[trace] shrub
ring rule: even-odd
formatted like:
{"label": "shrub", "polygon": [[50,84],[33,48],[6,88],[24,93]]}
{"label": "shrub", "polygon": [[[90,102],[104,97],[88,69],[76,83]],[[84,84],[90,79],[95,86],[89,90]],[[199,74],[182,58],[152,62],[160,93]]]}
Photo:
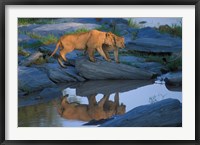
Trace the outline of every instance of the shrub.
{"label": "shrub", "polygon": [[143,26],[135,21],[134,20],[133,18],[129,18],[128,21],[128,26],[134,28],[138,29],[142,27]]}
{"label": "shrub", "polygon": [[165,25],[159,26],[158,30],[159,30],[160,33],[167,33],[173,36],[182,38],[182,24],[178,25],[179,24],[172,24],[171,26]]}

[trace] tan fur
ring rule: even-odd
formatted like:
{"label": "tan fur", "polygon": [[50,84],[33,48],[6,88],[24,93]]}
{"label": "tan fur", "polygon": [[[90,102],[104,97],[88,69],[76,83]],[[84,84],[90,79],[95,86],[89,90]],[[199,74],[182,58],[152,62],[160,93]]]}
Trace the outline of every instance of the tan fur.
{"label": "tan fur", "polygon": [[75,34],[65,35],[60,38],[53,53],[50,55],[52,56],[55,54],[59,47],[63,49],[60,50],[60,56],[58,60],[60,62],[61,60],[59,59],[64,59],[62,60],[67,61],[65,55],[75,49],[80,49],[78,50],[86,49],[88,53],[90,61],[95,62],[94,56],[94,52],[97,50],[101,56],[103,56],[106,61],[110,61],[106,56],[102,48],[102,45],[105,44],[109,46],[115,46],[114,41],[112,33],[108,32],[103,32],[96,30],[92,30],[88,32]]}
{"label": "tan fur", "polygon": [[58,110],[59,114],[63,117],[67,119],[74,120],[89,121],[94,119],[97,120],[104,119],[114,116],[112,115],[117,115],[124,114],[125,112],[125,108],[126,106],[122,104],[120,106],[119,101],[119,93],[116,93],[115,95],[114,102],[110,100],[109,99],[109,95],[104,95],[102,99],[98,102],[96,100],[96,95],[87,96],[89,104],[71,104],[67,101],[66,97],[63,98],[61,102],[61,106]]}

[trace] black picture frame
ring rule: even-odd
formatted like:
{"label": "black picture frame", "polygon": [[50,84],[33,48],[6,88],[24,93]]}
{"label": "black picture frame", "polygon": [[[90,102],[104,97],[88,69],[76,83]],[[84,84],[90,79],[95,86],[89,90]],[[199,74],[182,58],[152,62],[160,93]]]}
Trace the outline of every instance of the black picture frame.
{"label": "black picture frame", "polygon": [[[0,104],[0,141],[2,145],[7,144],[11,145],[26,144],[52,144],[50,145],[59,144],[99,144],[97,145],[104,144],[156,144],[185,145],[200,144],[199,124],[200,120],[199,118],[200,114],[200,110],[199,93],[198,89],[199,85],[199,58],[200,52],[199,54],[200,44],[200,0],[122,0],[124,1],[118,0],[113,1],[109,0],[55,0],[1,0],[0,7],[1,11],[0,22],[0,31],[1,33],[0,38],[0,43],[1,47],[0,52],[0,57],[1,61],[0,66],[0,78],[1,82],[0,93],[1,91]],[[58,141],[44,140],[27,140],[29,141],[21,140],[5,140],[5,94],[5,83],[6,85],[5,78],[6,75],[5,70],[5,13],[5,9],[6,5],[195,5],[195,59],[196,57],[195,64],[195,121],[195,140],[192,141],[188,140],[178,140],[174,141],[170,140],[165,141],[153,140],[119,140],[121,141],[109,140],[110,141],[102,140],[99,141],[95,140],[80,141],[70,140],[66,141],[62,140]]]}

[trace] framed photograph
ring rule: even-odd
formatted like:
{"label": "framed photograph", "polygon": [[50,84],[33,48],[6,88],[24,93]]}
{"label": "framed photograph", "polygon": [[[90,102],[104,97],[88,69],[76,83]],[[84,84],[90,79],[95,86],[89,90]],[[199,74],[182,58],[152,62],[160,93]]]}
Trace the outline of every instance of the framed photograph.
{"label": "framed photograph", "polygon": [[199,127],[199,111],[198,84],[199,62],[198,58],[199,52],[199,18],[200,4],[199,0],[161,1],[134,0],[116,1],[94,1],[90,0],[82,1],[62,1],[44,0],[40,1],[14,0],[1,1],[1,36],[0,43],[2,47],[1,54],[1,136],[1,144],[31,144],[32,142],[40,144],[86,144],[90,143],[109,144],[146,144],[150,143],[165,144],[200,144]]}

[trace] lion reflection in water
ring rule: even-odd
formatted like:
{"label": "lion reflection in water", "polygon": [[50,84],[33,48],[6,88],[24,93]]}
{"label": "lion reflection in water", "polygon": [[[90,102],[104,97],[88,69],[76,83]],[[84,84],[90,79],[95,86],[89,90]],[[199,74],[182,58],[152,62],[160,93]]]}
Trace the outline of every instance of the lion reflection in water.
{"label": "lion reflection in water", "polygon": [[109,118],[113,116],[114,115],[120,115],[125,113],[125,107],[127,107],[123,104],[120,105],[119,102],[119,93],[116,93],[114,97],[114,101],[109,100],[109,95],[104,95],[102,99],[98,102],[96,100],[96,95],[98,94],[92,95],[87,97],[88,99],[89,104],[81,104],[69,103],[66,98],[67,97],[63,97],[61,100],[61,107],[59,107],[58,111],[60,115],[64,118],[72,120],[79,120],[83,121],[98,120]]}

